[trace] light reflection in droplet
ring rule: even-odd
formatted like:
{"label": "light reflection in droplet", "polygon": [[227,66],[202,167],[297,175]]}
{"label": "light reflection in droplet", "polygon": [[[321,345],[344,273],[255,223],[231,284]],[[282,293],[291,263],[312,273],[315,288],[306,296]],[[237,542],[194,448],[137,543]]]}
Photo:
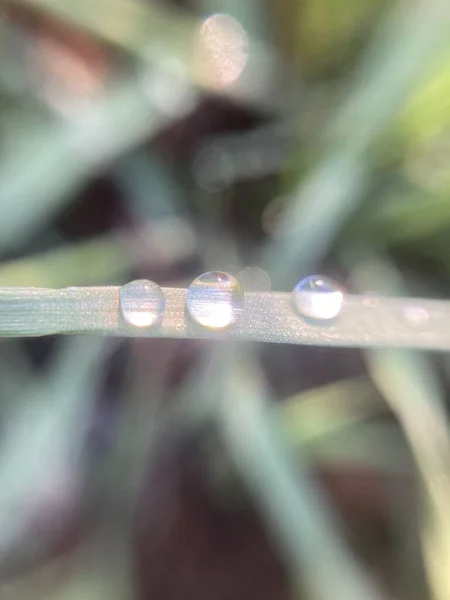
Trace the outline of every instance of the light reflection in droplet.
{"label": "light reflection in droplet", "polygon": [[137,280],[124,285],[120,290],[120,308],[123,319],[127,324],[138,328],[151,327],[161,320],[163,316],[165,308],[165,297],[160,287],[154,282],[147,280]]}
{"label": "light reflection in droplet", "polygon": [[236,278],[225,272],[214,271],[205,273],[194,280],[188,288],[187,303],[187,310],[193,321],[204,327],[212,329],[224,329],[234,324],[241,314],[244,306],[244,291]]}
{"label": "light reflection in droplet", "polygon": [[210,16],[203,22],[200,32],[200,42],[207,79],[212,87],[221,88],[229,87],[239,79],[246,65],[248,58],[248,37],[246,31],[238,21],[229,14],[217,13]]}
{"label": "light reflection in droplet", "polygon": [[312,275],[298,282],[293,291],[293,300],[296,309],[301,316],[312,319],[323,320],[330,320],[335,318],[340,312],[343,302],[343,294],[338,284],[331,279],[320,275]]}

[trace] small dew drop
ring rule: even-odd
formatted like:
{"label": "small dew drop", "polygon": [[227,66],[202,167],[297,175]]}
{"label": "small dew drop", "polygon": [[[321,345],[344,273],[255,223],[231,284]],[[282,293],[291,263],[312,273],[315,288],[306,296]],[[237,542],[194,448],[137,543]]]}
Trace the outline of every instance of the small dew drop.
{"label": "small dew drop", "polygon": [[123,286],[120,291],[120,304],[121,314],[125,322],[132,327],[143,328],[152,327],[162,319],[165,308],[165,298],[162,289],[154,282],[147,280],[135,280]]}
{"label": "small dew drop", "polygon": [[244,292],[238,280],[228,273],[215,271],[202,274],[192,282],[188,289],[187,302],[187,310],[193,321],[202,326],[211,329],[224,329],[234,324],[242,313],[244,306]]}
{"label": "small dew drop", "polygon": [[338,284],[329,278],[319,275],[312,275],[298,282],[293,291],[293,299],[295,307],[299,314],[304,317],[316,320],[330,320],[335,318],[340,312],[343,302],[343,293]]}

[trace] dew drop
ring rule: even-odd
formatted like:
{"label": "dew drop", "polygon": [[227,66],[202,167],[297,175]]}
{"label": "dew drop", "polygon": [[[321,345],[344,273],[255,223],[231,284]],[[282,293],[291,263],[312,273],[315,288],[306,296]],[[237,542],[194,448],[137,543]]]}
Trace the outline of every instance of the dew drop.
{"label": "dew drop", "polygon": [[312,275],[300,281],[295,287],[293,291],[293,300],[296,309],[301,316],[318,320],[330,320],[335,318],[339,313],[341,309],[343,301],[343,293],[338,284],[331,279],[320,275]]}
{"label": "dew drop", "polygon": [[162,289],[154,282],[147,280],[135,280],[121,287],[120,294],[120,308],[123,319],[127,324],[138,328],[151,327],[161,320],[165,309],[165,298]]}
{"label": "dew drop", "polygon": [[234,324],[242,312],[244,305],[244,292],[238,280],[228,273],[215,271],[202,274],[192,282],[188,289],[187,302],[187,310],[193,321],[202,326],[212,329],[224,329]]}

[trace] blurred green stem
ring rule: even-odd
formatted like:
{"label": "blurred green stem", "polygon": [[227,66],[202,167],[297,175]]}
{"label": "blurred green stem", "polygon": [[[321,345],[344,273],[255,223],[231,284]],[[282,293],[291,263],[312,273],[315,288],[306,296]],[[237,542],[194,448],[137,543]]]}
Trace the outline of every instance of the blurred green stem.
{"label": "blurred green stem", "polygon": [[[373,350],[366,353],[369,370],[375,384],[383,395],[402,426],[415,458],[423,483],[425,494],[424,514],[422,518],[422,539],[430,584],[435,600],[447,600],[450,596],[450,573],[448,567],[448,558],[450,554],[450,517],[448,509],[448,503],[450,496],[450,477],[448,472],[450,463],[450,440],[446,410],[445,395],[427,357],[421,353],[403,350],[389,350],[377,351]],[[387,293],[404,293],[401,276],[387,259],[379,259],[358,269],[359,277],[355,277],[356,285],[364,286],[369,279],[372,286]]]}
{"label": "blurred green stem", "polygon": [[384,597],[346,547],[330,509],[320,491],[314,488],[307,474],[308,469],[298,453],[294,461],[287,447],[273,411],[264,398],[264,387],[254,366],[235,349],[232,357],[226,353],[217,358],[220,365],[219,386],[221,398],[218,407],[219,424],[229,452],[253,493],[255,501],[267,516],[275,537],[284,554],[296,591],[300,594],[305,588],[315,600],[342,600],[379,599]]}
{"label": "blurred green stem", "polygon": [[343,224],[361,200],[371,171],[367,154],[386,129],[415,86],[418,79],[441,42],[449,34],[450,18],[450,4],[441,0],[418,0],[405,6],[401,1],[397,4],[370,44],[365,59],[346,93],[346,98],[324,130],[322,137],[324,155],[317,168],[293,191],[291,203],[281,218],[277,236],[267,249],[265,258],[270,274],[282,283],[292,285],[292,278],[299,273],[305,273],[324,256]]}

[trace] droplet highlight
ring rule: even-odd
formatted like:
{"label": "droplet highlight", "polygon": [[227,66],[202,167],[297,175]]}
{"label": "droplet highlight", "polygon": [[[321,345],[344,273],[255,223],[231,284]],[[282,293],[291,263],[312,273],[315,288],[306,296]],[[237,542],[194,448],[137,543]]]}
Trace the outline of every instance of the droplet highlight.
{"label": "droplet highlight", "polygon": [[343,300],[343,293],[338,284],[331,279],[320,275],[312,275],[298,282],[292,293],[294,305],[298,313],[302,316],[310,319],[323,321],[336,318],[342,308]]}
{"label": "droplet highlight", "polygon": [[187,311],[192,320],[203,327],[216,330],[228,328],[238,320],[244,308],[244,291],[238,280],[233,276],[224,272],[214,271],[202,274],[192,282],[188,289],[187,300]]}
{"label": "droplet highlight", "polygon": [[121,287],[120,292],[120,308],[122,317],[125,323],[136,328],[146,328],[151,327],[158,323],[163,317],[165,309],[165,296],[160,286],[153,282],[148,280],[135,280]]}

